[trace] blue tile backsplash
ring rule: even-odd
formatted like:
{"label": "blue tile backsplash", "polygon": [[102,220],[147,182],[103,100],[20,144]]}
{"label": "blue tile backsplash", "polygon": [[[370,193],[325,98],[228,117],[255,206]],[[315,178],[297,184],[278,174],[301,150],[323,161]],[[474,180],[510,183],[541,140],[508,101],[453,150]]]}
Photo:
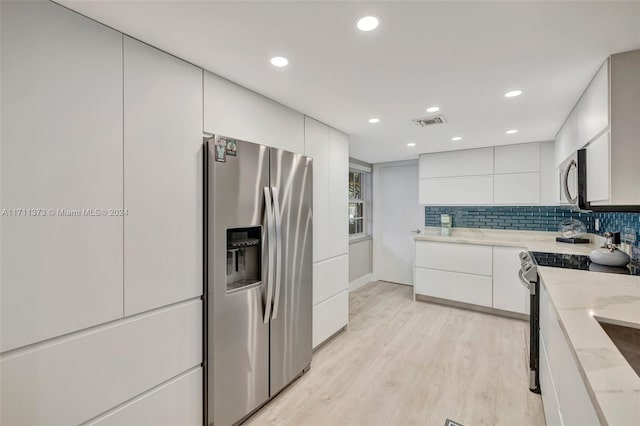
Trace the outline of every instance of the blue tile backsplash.
{"label": "blue tile backsplash", "polygon": [[[595,212],[589,213],[574,211],[569,207],[555,206],[426,206],[425,211],[425,226],[440,226],[440,214],[451,214],[454,227],[543,231],[558,231],[559,224],[566,219],[576,219],[585,223],[588,233],[601,234],[608,231],[613,232],[624,232],[625,228],[631,228],[635,238],[635,246],[640,248],[640,213],[623,213]],[[600,219],[600,231],[595,231],[595,218]]]}

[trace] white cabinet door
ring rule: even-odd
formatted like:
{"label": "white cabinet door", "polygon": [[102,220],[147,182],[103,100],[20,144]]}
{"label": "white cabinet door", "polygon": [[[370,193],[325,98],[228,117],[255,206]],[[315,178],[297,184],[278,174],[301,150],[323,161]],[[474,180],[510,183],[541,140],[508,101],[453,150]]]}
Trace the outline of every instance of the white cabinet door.
{"label": "white cabinet door", "polygon": [[605,132],[587,147],[587,198],[588,202],[607,201],[610,197],[610,157],[609,132]]}
{"label": "white cabinet door", "polygon": [[305,155],[313,158],[313,261],[329,258],[329,242],[330,238],[329,211],[329,127],[309,117],[305,117]]}
{"label": "white cabinet door", "polygon": [[519,253],[527,250],[523,248],[502,247],[494,246],[493,249],[493,308],[525,314],[529,314],[529,292],[521,283],[518,277],[518,272],[521,267]]}
{"label": "white cabinet door", "polygon": [[419,186],[419,203],[425,205],[488,205],[493,203],[493,175],[487,175],[485,176],[453,177],[443,178],[428,178],[420,179]]}
{"label": "white cabinet door", "polygon": [[202,425],[202,406],[203,400],[202,396],[203,372],[202,368],[197,368],[131,401],[114,411],[89,423],[89,425],[112,426],[145,426],[149,425],[160,426],[197,426]]}
{"label": "white cabinet door", "polygon": [[348,319],[349,292],[346,290],[313,307],[313,329],[312,334],[313,348],[317,348],[322,343],[348,324]]}
{"label": "white cabinet door", "polygon": [[[4,358],[0,362],[0,425],[64,425],[79,424],[99,415],[112,408],[200,364],[202,360],[202,301],[195,300],[126,319],[77,334],[72,337],[59,339]],[[192,398],[202,398],[199,394]]]}
{"label": "white cabinet door", "polygon": [[217,134],[261,144],[297,153],[304,153],[304,115],[254,92],[208,72],[204,72],[204,131],[213,134]]}
{"label": "white cabinet door", "polygon": [[416,268],[415,273],[415,281],[414,286],[416,294],[456,301],[489,307],[492,305],[492,277],[420,268]]}
{"label": "white cabinet door", "polygon": [[2,102],[1,151],[2,188],[1,209],[37,209],[1,216],[2,266],[0,292],[0,351],[8,350],[122,317],[123,216],[86,216],[82,209],[121,209],[123,204],[122,125],[122,35],[106,27],[51,2],[2,2],[1,24]]}
{"label": "white cabinet door", "polygon": [[494,173],[493,154],[493,147],[484,148],[424,154],[419,155],[419,178],[425,178],[463,176],[489,175]]}
{"label": "white cabinet door", "polygon": [[535,172],[540,172],[540,142],[500,146],[494,147],[494,174],[518,173]]}
{"label": "white cabinet door", "polygon": [[493,203],[505,205],[524,204],[538,204],[540,201],[540,174],[536,172],[534,173],[522,173],[494,175],[494,196]]}
{"label": "white cabinet door", "polygon": [[601,67],[589,85],[579,102],[580,107],[577,112],[577,133],[576,144],[572,150],[576,150],[582,148],[601,132],[609,126],[609,61],[607,60]]}
{"label": "white cabinet door", "polygon": [[539,377],[541,394],[546,424],[548,426],[562,426],[562,421],[554,382],[551,374],[546,347],[544,340],[541,335],[539,349]]}
{"label": "white cabinet door", "polygon": [[125,314],[129,315],[197,296],[202,293],[202,247],[203,241],[202,206],[202,70],[131,38],[125,37],[124,52],[125,109],[124,136],[125,207],[128,211],[125,221]]}
{"label": "white cabinet door", "polygon": [[313,304],[314,306],[322,302],[339,293],[348,289],[349,261],[349,254],[336,257],[314,263],[313,268]]}
{"label": "white cabinet door", "polygon": [[492,276],[492,246],[426,241],[416,241],[416,248],[415,265],[418,267],[481,275]]}
{"label": "white cabinet door", "polygon": [[348,253],[348,241],[349,237],[348,220],[348,189],[349,155],[348,137],[344,134],[332,128],[329,128],[329,161],[328,166],[329,188],[329,209],[328,213],[329,217],[329,256],[335,256]]}

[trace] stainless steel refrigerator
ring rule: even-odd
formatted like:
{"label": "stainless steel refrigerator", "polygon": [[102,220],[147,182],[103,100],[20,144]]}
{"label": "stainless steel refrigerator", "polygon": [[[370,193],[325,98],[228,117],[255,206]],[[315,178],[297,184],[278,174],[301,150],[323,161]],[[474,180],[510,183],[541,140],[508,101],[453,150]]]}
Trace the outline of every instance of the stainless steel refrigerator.
{"label": "stainless steel refrigerator", "polygon": [[205,418],[208,424],[223,426],[239,423],[309,369],[312,355],[312,159],[305,156],[248,142],[216,135],[205,139],[205,216],[206,220],[205,271],[206,282],[205,301]]}

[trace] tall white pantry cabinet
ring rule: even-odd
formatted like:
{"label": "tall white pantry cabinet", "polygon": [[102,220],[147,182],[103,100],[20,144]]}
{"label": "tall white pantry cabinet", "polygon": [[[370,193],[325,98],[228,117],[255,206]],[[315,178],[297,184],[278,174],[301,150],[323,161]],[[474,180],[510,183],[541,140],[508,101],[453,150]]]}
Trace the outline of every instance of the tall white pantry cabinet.
{"label": "tall white pantry cabinet", "polygon": [[305,117],[305,154],[313,158],[314,170],[313,195],[313,263],[313,343],[314,349],[348,324],[348,184],[348,136],[309,117]]}
{"label": "tall white pantry cabinet", "polygon": [[1,224],[2,268],[1,273],[0,424],[131,424],[152,413],[174,424],[201,424],[202,356],[202,255],[202,154],[202,70],[51,2],[38,1],[20,2],[3,1],[1,15],[2,92],[1,209],[112,209],[106,216],[3,216]]}

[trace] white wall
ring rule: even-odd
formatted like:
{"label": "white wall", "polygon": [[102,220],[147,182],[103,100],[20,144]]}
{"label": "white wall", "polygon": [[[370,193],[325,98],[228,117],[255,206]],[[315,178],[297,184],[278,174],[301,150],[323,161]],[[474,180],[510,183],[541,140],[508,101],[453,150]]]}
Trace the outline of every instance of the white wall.
{"label": "white wall", "polygon": [[[352,283],[360,279],[365,278],[373,273],[373,240],[370,238],[349,243],[349,282]],[[353,286],[351,284],[349,289],[353,290]]]}

